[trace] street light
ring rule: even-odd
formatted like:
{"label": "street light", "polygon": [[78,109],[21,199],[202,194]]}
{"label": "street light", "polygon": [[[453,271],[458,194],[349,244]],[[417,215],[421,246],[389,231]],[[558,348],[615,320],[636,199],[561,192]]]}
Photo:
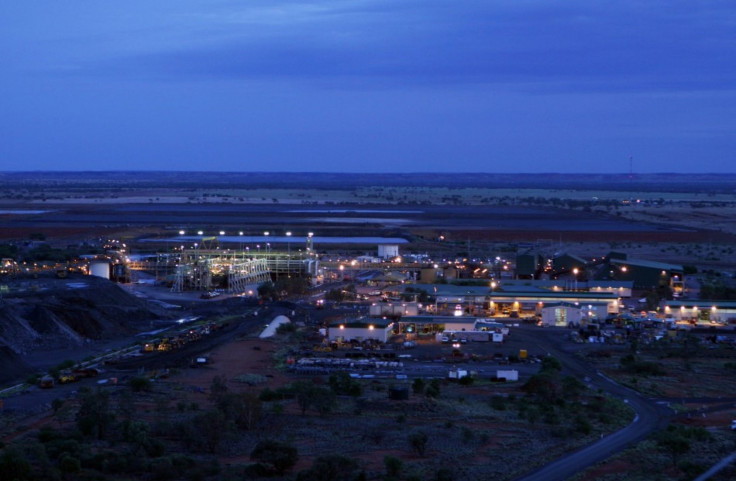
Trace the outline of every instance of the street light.
{"label": "street light", "polygon": [[577,283],[578,281],[577,277],[579,272],[579,270],[576,266],[572,271],[574,276],[574,290],[577,291],[578,287]]}
{"label": "street light", "polygon": [[287,276],[290,277],[291,256],[290,255],[290,238],[292,234],[291,230],[286,232],[287,240],[287,252],[288,256],[287,261]]}
{"label": "street light", "polygon": [[496,281],[495,280],[490,282],[490,293],[489,310],[489,314],[494,315],[495,313],[495,304],[493,298],[493,294],[494,290],[498,285]]}

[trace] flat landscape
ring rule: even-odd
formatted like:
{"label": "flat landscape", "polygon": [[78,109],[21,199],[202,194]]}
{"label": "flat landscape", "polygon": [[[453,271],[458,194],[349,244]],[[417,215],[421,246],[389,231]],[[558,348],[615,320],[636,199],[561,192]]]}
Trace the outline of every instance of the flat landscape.
{"label": "flat landscape", "polygon": [[[734,346],[709,340],[709,333],[666,337],[654,343],[654,332],[644,333],[639,341],[599,344],[574,342],[570,329],[517,325],[503,344],[475,343],[460,349],[432,341],[407,349],[399,337],[377,352],[325,346],[317,330],[329,321],[350,320],[370,306],[345,302],[318,309],[311,297],[326,294],[317,289],[278,301],[225,295],[204,301],[198,292],[177,293],[161,283],[133,282],[122,286],[74,273],[64,278],[31,272],[2,278],[3,401],[0,429],[5,446],[2,466],[21,466],[20,479],[206,479],[394,479],[398,480],[553,479],[692,479],[736,448],[729,423],[736,415],[733,379]],[[0,243],[27,251],[39,243],[76,253],[111,238],[127,242],[135,255],[169,250],[166,240],[183,232],[210,235],[281,236],[292,230],[294,239],[353,236],[402,238],[401,253],[445,260],[512,258],[530,248],[551,255],[560,251],[592,259],[616,249],[644,259],[693,266],[700,280],[715,276],[728,287],[736,269],[736,176],[480,176],[279,174],[221,175],[210,173],[37,173],[0,175]],[[298,372],[288,367],[297,358],[364,359],[376,354],[401,361],[401,369],[378,375],[362,371]],[[96,365],[97,377],[40,389],[41,375],[83,365]],[[315,244],[325,258],[374,253],[375,245]],[[280,315],[291,317],[295,325],[269,340],[257,338],[264,326]],[[145,344],[191,336],[191,341],[165,352],[145,352]],[[520,381],[498,382],[496,371],[518,369]],[[472,381],[449,380],[450,371],[474,372]],[[277,440],[265,458],[256,453],[263,442]],[[728,468],[711,479],[730,479],[734,469]],[[350,283],[336,281],[326,289],[347,289]]]}

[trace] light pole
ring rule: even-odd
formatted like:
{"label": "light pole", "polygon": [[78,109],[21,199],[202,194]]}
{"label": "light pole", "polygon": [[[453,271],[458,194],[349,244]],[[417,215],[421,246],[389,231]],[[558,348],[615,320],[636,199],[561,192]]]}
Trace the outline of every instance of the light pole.
{"label": "light pole", "polygon": [[578,277],[579,270],[576,266],[572,271],[574,276],[574,290],[577,291],[578,289],[578,280],[577,275]]}
{"label": "light pole", "polygon": [[287,262],[287,276],[290,277],[291,256],[290,255],[290,239],[292,234],[291,230],[286,232],[287,240],[287,255],[288,253]]}
{"label": "light pole", "polygon": [[491,315],[495,315],[495,304],[493,298],[494,289],[497,287],[497,283],[495,280],[490,282],[490,297],[491,297],[489,305],[489,310]]}

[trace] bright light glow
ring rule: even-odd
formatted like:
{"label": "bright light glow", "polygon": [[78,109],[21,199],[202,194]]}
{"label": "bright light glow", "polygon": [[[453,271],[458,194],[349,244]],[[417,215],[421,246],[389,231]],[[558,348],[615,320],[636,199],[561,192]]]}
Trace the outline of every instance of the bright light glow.
{"label": "bright light glow", "polygon": [[342,323],[339,327],[340,329],[344,329],[345,327]]}
{"label": "bright light glow", "polygon": [[196,233],[199,235],[203,235],[203,230],[202,232],[201,230]]}
{"label": "bright light glow", "polygon": [[374,325],[369,325],[369,330],[373,330],[374,329]]}
{"label": "bright light glow", "polygon": [[288,231],[284,234],[288,237],[290,237],[292,234],[292,232],[290,231]]}
{"label": "bright light glow", "polygon": [[222,236],[226,235],[225,234],[225,231],[222,231],[222,230],[218,233]]}
{"label": "bright light glow", "polygon": [[179,235],[185,235],[185,231],[184,230],[180,230],[179,233]]}

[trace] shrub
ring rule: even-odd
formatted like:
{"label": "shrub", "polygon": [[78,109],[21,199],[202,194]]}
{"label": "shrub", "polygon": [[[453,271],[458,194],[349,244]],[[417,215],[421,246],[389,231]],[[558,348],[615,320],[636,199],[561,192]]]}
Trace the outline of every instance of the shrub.
{"label": "shrub", "polygon": [[262,464],[266,465],[267,469],[272,470],[280,475],[295,465],[298,460],[298,455],[297,448],[291,445],[271,440],[266,440],[258,443],[250,455],[251,459],[255,460]]}
{"label": "shrub", "polygon": [[355,460],[339,455],[327,455],[316,458],[310,469],[299,472],[296,478],[297,481],[346,481],[355,479],[355,472],[357,471],[358,465]]}
{"label": "shrub", "polygon": [[131,389],[135,392],[150,391],[152,387],[151,381],[148,377],[142,376],[138,376],[130,379],[130,385]]}
{"label": "shrub", "polygon": [[421,431],[416,431],[409,436],[409,442],[412,449],[420,456],[424,456],[426,451],[426,447],[428,442],[428,436],[425,432]]}
{"label": "shrub", "polygon": [[432,398],[436,398],[440,396],[440,383],[438,379],[433,379],[430,383],[425,390],[425,396]]}
{"label": "shrub", "polygon": [[412,382],[412,387],[413,393],[419,395],[424,393],[425,385],[425,381],[421,378],[417,378]]}
{"label": "shrub", "polygon": [[62,473],[67,474],[74,473],[78,473],[81,469],[81,465],[80,460],[68,454],[64,454],[59,461],[59,467]]}
{"label": "shrub", "polygon": [[387,478],[394,479],[398,479],[400,475],[403,468],[403,464],[402,460],[398,458],[393,456],[388,455],[384,457],[384,464],[386,471]]}
{"label": "shrub", "polygon": [[502,411],[506,409],[506,398],[502,396],[496,395],[495,395],[491,397],[491,403],[490,401],[491,407],[495,410]]}

